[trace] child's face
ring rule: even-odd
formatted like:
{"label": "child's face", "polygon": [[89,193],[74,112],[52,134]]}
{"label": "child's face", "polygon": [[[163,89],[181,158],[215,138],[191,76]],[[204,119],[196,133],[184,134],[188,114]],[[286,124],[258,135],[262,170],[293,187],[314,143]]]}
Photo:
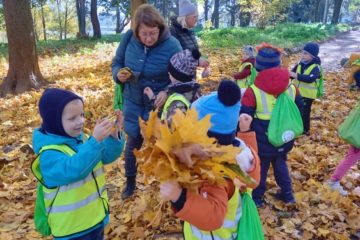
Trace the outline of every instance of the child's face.
{"label": "child's face", "polygon": [[311,60],[313,59],[312,55],[311,55],[305,51],[302,51],[301,60],[307,62],[313,61]]}
{"label": "child's face", "polygon": [[62,115],[62,124],[65,131],[69,136],[73,137],[77,137],[82,133],[85,119],[84,116],[83,103],[80,99],[76,99],[72,101],[65,105]]}
{"label": "child's face", "polygon": [[248,53],[244,52],[243,55],[243,59],[247,59],[251,57],[250,56]]}

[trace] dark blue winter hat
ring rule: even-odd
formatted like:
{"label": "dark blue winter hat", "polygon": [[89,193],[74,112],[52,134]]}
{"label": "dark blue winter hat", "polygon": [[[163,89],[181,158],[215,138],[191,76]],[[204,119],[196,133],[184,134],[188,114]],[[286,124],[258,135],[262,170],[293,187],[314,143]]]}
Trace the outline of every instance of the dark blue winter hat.
{"label": "dark blue winter hat", "polygon": [[356,82],[356,84],[359,88],[360,86],[360,70],[358,71],[354,74],[354,78]]}
{"label": "dark blue winter hat", "polygon": [[263,44],[257,48],[258,52],[255,59],[255,67],[258,72],[262,71],[263,70],[281,66],[281,52],[279,49],[272,46],[268,44],[265,43]]}
{"label": "dark blue winter hat", "polygon": [[211,117],[210,121],[213,124],[209,130],[208,135],[217,139],[219,144],[226,145],[231,144],[235,137],[240,109],[240,90],[236,83],[229,80],[223,80],[220,84],[217,92],[213,92],[208,95],[203,96],[193,103],[191,107],[196,109],[199,115],[199,119],[203,118],[210,113]]}
{"label": "dark blue winter hat", "polygon": [[314,57],[318,57],[319,51],[319,46],[318,44],[313,42],[310,42],[305,45],[303,50],[305,51]]}
{"label": "dark blue winter hat", "polygon": [[62,115],[65,105],[75,99],[80,99],[82,102],[82,98],[74,93],[63,89],[50,88],[45,90],[39,101],[39,109],[42,120],[42,124],[41,128],[46,132],[58,135],[70,137],[65,131],[62,124]]}

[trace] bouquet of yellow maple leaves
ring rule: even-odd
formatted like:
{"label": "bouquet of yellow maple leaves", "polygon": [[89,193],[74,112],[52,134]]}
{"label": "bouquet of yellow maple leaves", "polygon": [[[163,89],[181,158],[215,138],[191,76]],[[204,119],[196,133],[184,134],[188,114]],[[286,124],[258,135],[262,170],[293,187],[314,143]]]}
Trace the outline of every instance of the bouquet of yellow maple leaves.
{"label": "bouquet of yellow maple leaves", "polygon": [[[162,182],[172,179],[177,181],[184,187],[195,190],[198,183],[205,181],[215,184],[225,184],[224,176],[233,179],[237,178],[242,182],[246,184],[251,184],[255,181],[241,170],[237,163],[235,158],[241,151],[240,147],[218,145],[215,138],[208,138],[207,133],[211,125],[209,115],[199,121],[197,111],[192,109],[185,114],[178,110],[173,116],[171,126],[166,123],[159,120],[156,112],[151,112],[147,122],[140,121],[141,132],[144,138],[142,149],[134,151],[146,181],[155,180]],[[187,155],[186,151],[191,151]],[[178,160],[182,157],[182,161]]]}

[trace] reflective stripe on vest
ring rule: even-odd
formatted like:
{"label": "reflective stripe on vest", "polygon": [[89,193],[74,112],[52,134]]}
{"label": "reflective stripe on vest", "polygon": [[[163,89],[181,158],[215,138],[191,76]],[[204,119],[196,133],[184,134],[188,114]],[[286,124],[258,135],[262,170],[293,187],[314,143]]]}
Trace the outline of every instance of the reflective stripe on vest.
{"label": "reflective stripe on vest", "polygon": [[[255,86],[255,85],[250,86],[253,90],[256,100],[256,109],[255,116],[253,117],[263,120],[270,120],[272,112],[276,103],[276,99],[273,95],[269,94]],[[293,100],[295,100],[296,94],[296,90],[295,86],[291,84],[287,89],[286,92]]]}
{"label": "reflective stripe on vest", "polygon": [[218,229],[210,232],[208,231],[203,231],[194,226],[187,222],[184,223],[184,227],[183,231],[185,240],[229,240],[236,239],[237,233],[238,223],[241,217],[242,213],[242,202],[239,191],[236,187],[233,195],[228,202],[228,206],[227,211],[223,225]]}
{"label": "reflective stripe on vest", "polygon": [[[250,74],[250,75],[243,79],[240,79],[236,80],[236,82],[240,89],[241,88],[248,88],[250,86],[252,74]],[[239,69],[239,72],[242,72],[245,68],[250,66],[251,71],[254,71],[252,70],[253,66],[251,63],[247,62],[246,62],[242,64]]]}
{"label": "reflective stripe on vest", "polygon": [[184,95],[178,93],[174,93],[169,96],[164,105],[163,111],[161,116],[161,120],[165,120],[167,117],[168,112],[169,108],[174,101],[179,101],[183,103],[188,108],[190,107],[190,103],[184,96]]}
{"label": "reflective stripe on vest", "polygon": [[[56,237],[63,237],[89,229],[102,221],[108,213],[108,198],[105,183],[105,173],[103,167],[102,161],[100,161],[86,178],[70,184],[54,188],[48,188],[43,185],[45,207],[48,214],[48,222],[52,232],[52,235]],[[35,175],[40,177],[42,180],[41,172],[39,167],[40,155],[44,150],[56,150],[70,156],[74,155],[75,153],[68,145],[49,145],[42,148],[39,155],[32,164],[32,169]]]}
{"label": "reflective stripe on vest", "polygon": [[[308,83],[300,81],[296,79],[294,79],[293,82],[299,89],[300,93],[303,97],[312,99],[316,99],[317,95],[317,87],[319,79],[316,79],[316,81],[311,83]],[[306,75],[310,75],[313,69],[320,66],[317,64],[312,64],[305,70],[303,74]],[[302,68],[300,64],[298,64],[296,71],[297,74],[301,74]]]}

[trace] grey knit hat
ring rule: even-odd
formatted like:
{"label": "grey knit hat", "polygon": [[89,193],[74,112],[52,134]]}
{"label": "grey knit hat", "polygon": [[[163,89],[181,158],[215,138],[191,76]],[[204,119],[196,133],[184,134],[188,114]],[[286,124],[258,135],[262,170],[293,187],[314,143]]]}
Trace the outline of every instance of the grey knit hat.
{"label": "grey knit hat", "polygon": [[197,9],[195,5],[193,4],[188,0],[179,0],[179,17],[187,16],[193,14],[197,12]]}
{"label": "grey knit hat", "polygon": [[191,51],[187,49],[173,55],[168,66],[168,72],[177,80],[183,82],[189,82],[195,80],[196,73],[196,69],[199,64],[199,59],[201,55],[199,51],[195,49]]}

